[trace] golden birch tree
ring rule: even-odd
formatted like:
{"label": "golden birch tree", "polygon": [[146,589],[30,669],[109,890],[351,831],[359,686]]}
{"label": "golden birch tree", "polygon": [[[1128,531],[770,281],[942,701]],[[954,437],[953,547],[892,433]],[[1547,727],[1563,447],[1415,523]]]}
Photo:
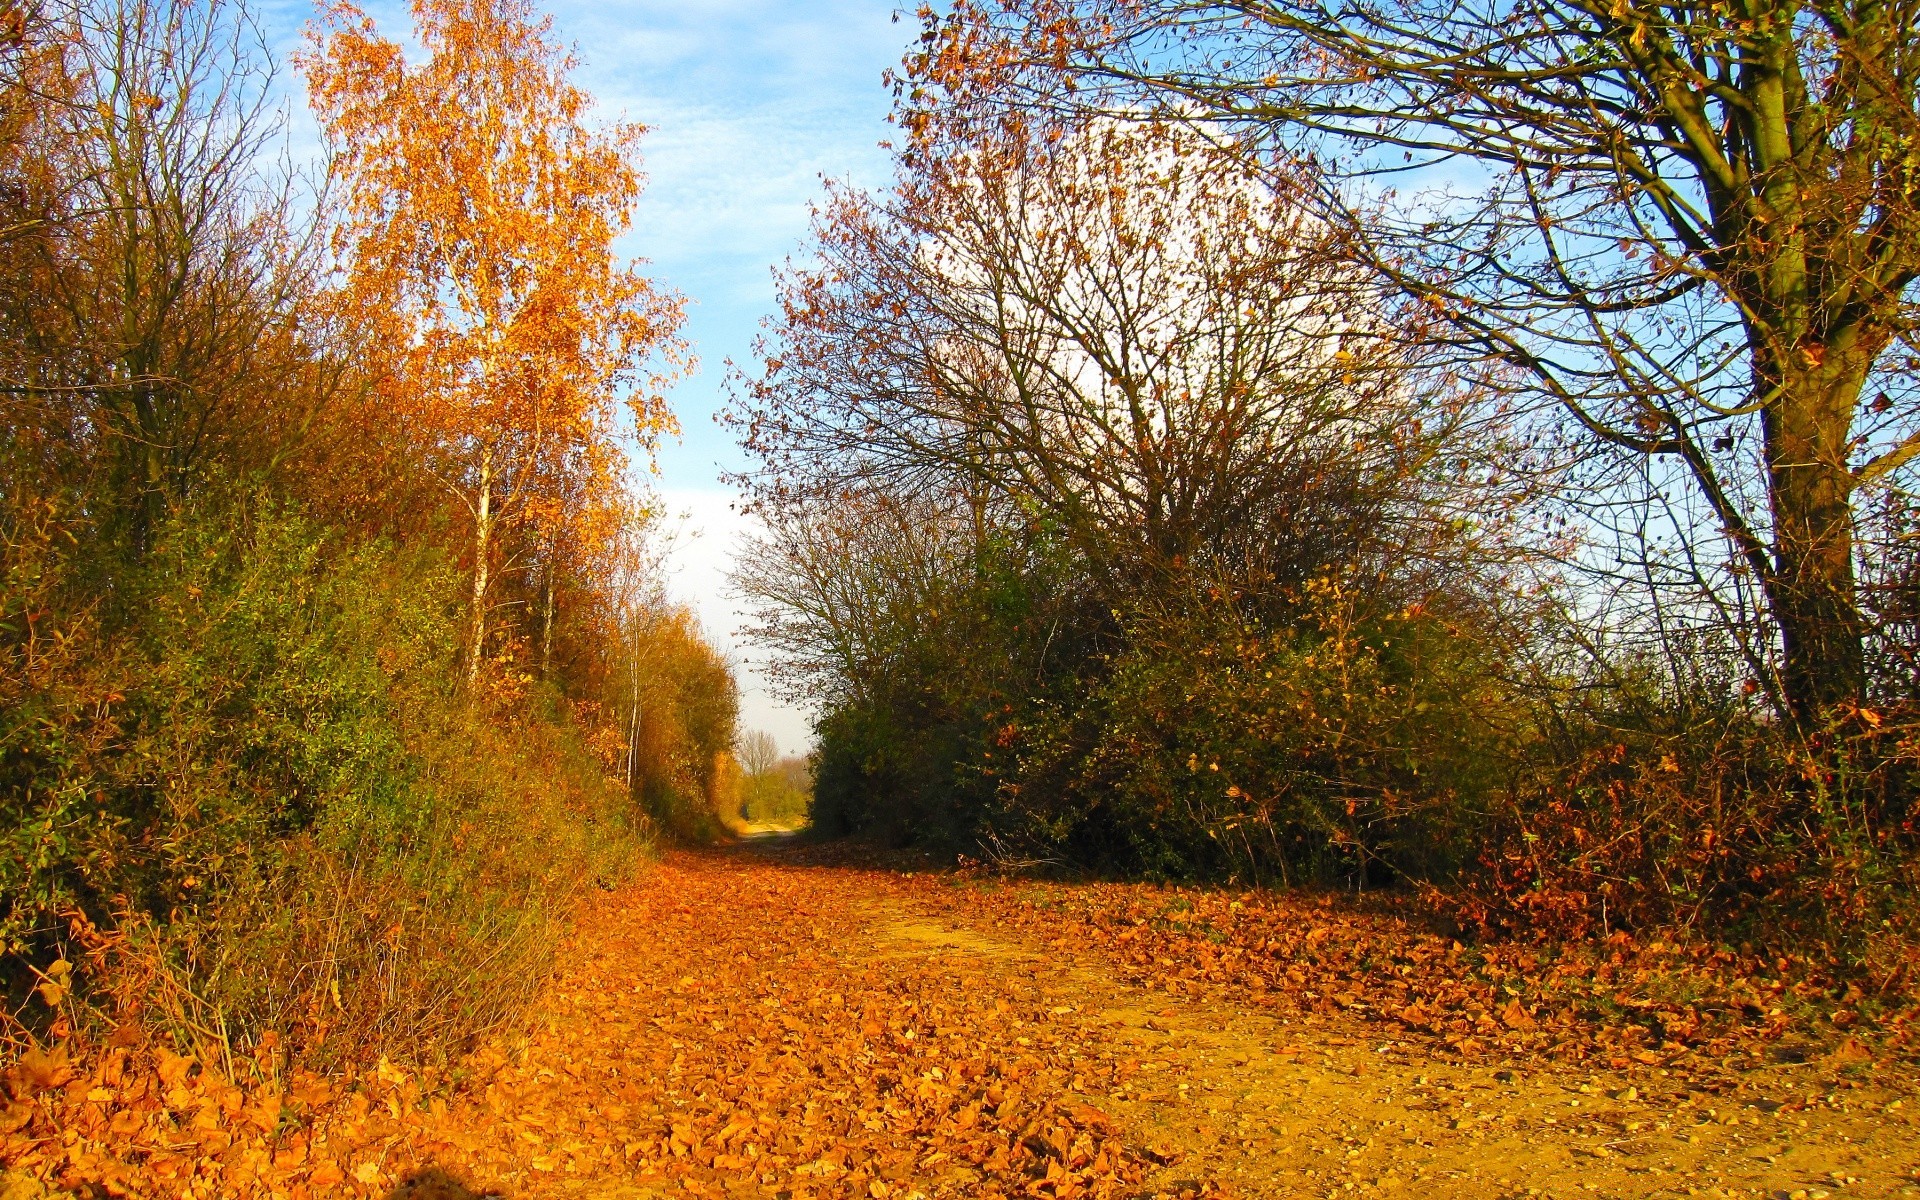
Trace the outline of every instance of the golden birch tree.
{"label": "golden birch tree", "polygon": [[624,121],[588,126],[589,97],[568,80],[577,61],[551,38],[551,24],[526,0],[414,0],[411,11],[424,59],[414,63],[351,2],[328,6],[299,59],[332,150],[342,212],[333,243],[346,271],[342,298],[372,354],[383,359],[377,401],[403,425],[428,468],[458,497],[470,523],[472,575],[466,668],[471,681],[485,656],[489,601],[506,530],[533,532],[533,544],[550,546],[591,532],[619,484],[616,417],[624,397],[640,444],[649,451],[673,421],[659,393],[667,375],[647,364],[679,365],[681,305],[613,250],[642,187],[636,150],[645,127]]}

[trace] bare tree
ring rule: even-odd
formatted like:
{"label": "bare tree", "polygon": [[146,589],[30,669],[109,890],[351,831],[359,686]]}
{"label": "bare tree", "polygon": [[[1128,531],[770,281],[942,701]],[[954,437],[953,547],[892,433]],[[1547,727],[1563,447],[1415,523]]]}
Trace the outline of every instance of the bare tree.
{"label": "bare tree", "polygon": [[[998,522],[1039,520],[1058,532],[1113,604],[1205,577],[1248,592],[1283,589],[1324,570],[1368,570],[1376,553],[1414,559],[1465,529],[1442,495],[1452,486],[1484,483],[1477,460],[1459,454],[1464,426],[1484,413],[1458,381],[1422,376],[1383,332],[1391,315],[1367,280],[1337,260],[1332,230],[1307,217],[1285,182],[1259,181],[1177,124],[1100,121],[1031,124],[1014,117],[920,121],[893,192],[873,197],[836,191],[817,221],[818,268],[793,272],[784,282],[784,311],[740,419],[765,471],[755,480],[768,511],[810,494],[813,516],[775,523],[803,540],[833,539],[834,506],[956,504],[972,516],[975,538]],[[812,590],[823,597],[841,586],[828,578]]]}
{"label": "bare tree", "polygon": [[761,730],[749,730],[740,736],[738,753],[741,764],[750,778],[760,778],[771,772],[780,760],[778,744],[773,735]]}
{"label": "bare tree", "polygon": [[[1892,486],[1920,453],[1916,414],[1915,280],[1920,274],[1920,214],[1911,165],[1920,143],[1920,10],[1911,0],[1710,4],[1580,0],[1324,2],[1320,0],[1026,0],[1004,5],[961,4],[934,25],[912,73],[923,108],[978,100],[1136,111],[1142,102],[1270,139],[1284,162],[1313,161],[1323,210],[1378,278],[1431,313],[1447,345],[1558,404],[1590,444],[1626,458],[1672,463],[1653,489],[1691,488],[1732,553],[1729,575],[1755,580],[1778,634],[1783,705],[1804,722],[1863,695],[1865,627],[1856,585],[1856,511],[1864,491]],[[1682,553],[1700,554],[1698,530],[1686,529]]]}
{"label": "bare tree", "polygon": [[36,6],[21,43],[5,52],[9,70],[39,63],[41,129],[13,165],[52,190],[30,223],[9,229],[7,323],[25,354],[2,365],[4,392],[34,420],[65,426],[78,444],[95,447],[102,467],[96,517],[141,553],[164,506],[189,491],[207,461],[225,454],[268,466],[298,442],[298,428],[327,396],[327,378],[305,327],[313,286],[310,222],[300,218],[292,177],[269,167],[281,126],[261,37],[244,12],[224,0],[176,4],[150,0],[80,0]]}
{"label": "bare tree", "polygon": [[755,639],[770,652],[775,681],[793,698],[822,704],[883,690],[916,641],[930,634],[956,586],[964,586],[977,535],[970,509],[956,497],[925,494],[899,496],[872,487],[843,489],[821,498],[803,493],[761,505],[762,529],[737,558],[731,579],[736,589],[756,605]]}

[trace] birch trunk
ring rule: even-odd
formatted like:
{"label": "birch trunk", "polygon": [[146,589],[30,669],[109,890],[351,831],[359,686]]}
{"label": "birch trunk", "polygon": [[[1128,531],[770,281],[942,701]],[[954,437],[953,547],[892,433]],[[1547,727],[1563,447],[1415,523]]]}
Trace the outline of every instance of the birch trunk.
{"label": "birch trunk", "polygon": [[469,685],[477,680],[483,656],[486,631],[487,595],[490,582],[490,554],[494,515],[492,509],[492,453],[482,455],[475,515],[474,552],[475,557],[471,603],[467,674]]}
{"label": "birch trunk", "polygon": [[551,651],[555,614],[555,586],[553,565],[550,557],[544,565],[544,602],[540,673],[543,680],[551,680]]}

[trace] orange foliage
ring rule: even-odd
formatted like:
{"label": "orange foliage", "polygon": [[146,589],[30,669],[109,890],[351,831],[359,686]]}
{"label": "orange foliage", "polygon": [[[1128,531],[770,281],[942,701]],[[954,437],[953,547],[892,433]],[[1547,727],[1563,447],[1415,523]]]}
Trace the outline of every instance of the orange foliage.
{"label": "orange foliage", "polygon": [[[1416,1069],[1500,1112],[1493,1084],[1533,1076],[1557,1102],[1612,1073],[1616,1101],[1677,1125],[1694,1097],[1811,1117],[1873,1096],[1840,1074],[1890,1072],[1881,1052],[1821,1013],[1844,1001],[1801,964],[1771,963],[1711,947],[1615,938],[1564,952],[1503,943],[1465,948],[1414,923],[1334,897],[1106,884],[1064,885],[875,870],[872,852],[843,844],[733,856],[678,854],[595,903],[567,945],[525,1032],[484,1042],[450,1071],[433,1062],[389,1063],[337,1082],[284,1068],[271,1038],[253,1056],[195,1063],[128,1029],[87,1058],[33,1054],[0,1078],[0,1161],[75,1189],[134,1195],[434,1196],[423,1182],[447,1176],[518,1195],[787,1195],[797,1200],[944,1195],[1079,1200],[1132,1196],[1294,1196],[1189,1139],[1238,1116],[1276,1122],[1293,1164],[1326,1171],[1330,1136],[1354,1131],[1323,1106],[1343,1095],[1373,1119],[1435,1112]],[[1450,1112],[1418,1149],[1521,1159],[1513,1144],[1489,1143]],[[1505,1109],[1559,1156],[1584,1136],[1544,1115],[1538,1091]],[[1212,1074],[1194,1060],[1233,1046],[1258,1046],[1265,1064],[1223,1056]],[[1892,1123],[1848,1127],[1853,1143],[1911,1135]],[[1446,1179],[1413,1195],[1497,1195]],[[1651,1141],[1621,1138],[1645,1172]],[[904,930],[941,939],[903,953]],[[1671,1155],[1715,1128],[1683,1129]],[[1283,1064],[1289,1094],[1263,1092]],[[1189,1030],[1244,1030],[1238,1043]],[[1805,1073],[1782,1063],[1818,1055]],[[1822,1136],[1800,1123],[1796,1143]]]}
{"label": "orange foliage", "polygon": [[311,1196],[472,1195],[395,1185],[444,1173],[482,1185],[512,1179],[514,1195],[550,1195],[558,1184],[585,1194],[788,1195],[797,1200],[942,1194],[1096,1200],[1143,1194],[1144,1150],[1110,1115],[1079,1098],[1082,1038],[1052,1001],[1028,987],[1012,988],[1004,964],[876,955],[865,926],[873,899],[901,894],[880,876],[678,856],[602,900],[583,922],[540,997],[544,1017],[520,1037],[487,1042],[452,1069],[386,1061],[348,1081],[282,1070],[272,1043],[253,1061],[194,1063],[129,1029],[127,1038],[84,1061],[36,1058],[0,1078],[21,1101],[0,1100],[0,1163],[55,1177],[65,1186],[123,1195]]}
{"label": "orange foliage", "polygon": [[544,560],[593,561],[615,537],[625,514],[617,417],[623,396],[643,447],[674,424],[659,392],[667,377],[644,366],[660,354],[669,370],[680,364],[681,303],[612,253],[641,188],[636,149],[644,127],[624,121],[588,128],[589,97],[567,80],[575,61],[548,38],[550,26],[525,0],[416,0],[411,9],[425,61],[411,64],[360,9],[344,0],[327,8],[298,61],[309,81],[313,105],[334,149],[343,210],[332,244],[346,270],[338,305],[376,363],[378,409],[405,429],[410,448],[461,502],[472,524],[473,583],[468,672],[476,676],[483,657],[490,578],[503,532],[527,534]]}

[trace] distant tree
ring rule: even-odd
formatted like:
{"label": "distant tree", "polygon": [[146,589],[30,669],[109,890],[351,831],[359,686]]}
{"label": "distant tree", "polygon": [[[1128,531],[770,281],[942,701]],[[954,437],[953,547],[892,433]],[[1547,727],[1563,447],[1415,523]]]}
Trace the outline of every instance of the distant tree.
{"label": "distant tree", "polygon": [[344,212],[334,243],[347,268],[345,302],[373,352],[388,363],[379,398],[430,458],[430,469],[461,499],[471,519],[472,580],[466,651],[470,680],[484,657],[491,582],[502,528],[532,528],[551,562],[564,543],[602,534],[609,523],[597,515],[620,482],[613,415],[625,395],[640,444],[647,448],[673,421],[643,365],[655,353],[675,354],[682,308],[612,250],[642,185],[635,154],[642,126],[616,122],[597,132],[584,124],[590,98],[567,80],[575,61],[548,38],[550,27],[527,0],[414,0],[415,35],[428,57],[415,65],[350,2],[329,6],[299,60],[335,155]]}
{"label": "distant tree", "polygon": [[776,739],[769,733],[759,730],[749,730],[741,736],[739,747],[739,758],[748,775],[755,778],[763,777],[773,770],[780,760],[779,750]]}

